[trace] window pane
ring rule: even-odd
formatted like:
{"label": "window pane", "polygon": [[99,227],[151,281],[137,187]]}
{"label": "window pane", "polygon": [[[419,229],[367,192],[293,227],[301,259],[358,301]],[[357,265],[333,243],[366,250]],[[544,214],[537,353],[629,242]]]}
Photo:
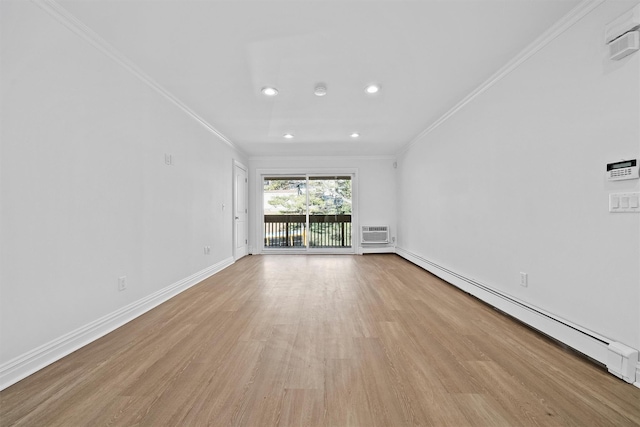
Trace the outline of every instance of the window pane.
{"label": "window pane", "polygon": [[351,247],[351,222],[352,204],[351,177],[309,177],[309,246],[320,248],[330,248]]}
{"label": "window pane", "polygon": [[306,247],[306,177],[265,177],[264,182],[264,247]]}

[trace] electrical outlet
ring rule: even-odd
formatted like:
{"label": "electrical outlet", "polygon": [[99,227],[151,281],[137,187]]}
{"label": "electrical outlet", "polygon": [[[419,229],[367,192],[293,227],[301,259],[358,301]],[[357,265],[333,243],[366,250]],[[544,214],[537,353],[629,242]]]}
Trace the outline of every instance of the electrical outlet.
{"label": "electrical outlet", "polygon": [[520,285],[523,287],[528,287],[528,274],[523,272],[520,272]]}
{"label": "electrical outlet", "polygon": [[204,249],[204,254],[206,255],[210,254],[210,248],[211,250],[210,246],[205,246]]}
{"label": "electrical outlet", "polygon": [[126,276],[122,276],[118,278],[118,289],[119,291],[123,291],[126,290],[127,286],[127,280]]}

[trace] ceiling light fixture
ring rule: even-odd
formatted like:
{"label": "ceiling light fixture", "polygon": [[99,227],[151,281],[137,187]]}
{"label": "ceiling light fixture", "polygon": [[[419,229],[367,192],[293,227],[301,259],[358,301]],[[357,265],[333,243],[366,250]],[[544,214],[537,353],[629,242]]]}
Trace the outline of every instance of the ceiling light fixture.
{"label": "ceiling light fixture", "polygon": [[291,133],[286,133],[282,136],[287,139],[291,139],[295,136]]}
{"label": "ceiling light fixture", "polygon": [[368,85],[365,89],[365,92],[368,94],[374,94],[380,91],[380,86],[376,84],[370,84],[372,85]]}
{"label": "ceiling light fixture", "polygon": [[349,135],[353,138],[357,138],[361,135],[359,133],[355,132],[354,132]]}
{"label": "ceiling light fixture", "polygon": [[276,88],[272,87],[265,87],[260,91],[266,96],[271,96],[269,97],[275,96],[278,94],[278,90]]}
{"label": "ceiling light fixture", "polygon": [[325,96],[327,93],[327,89],[325,85],[321,83],[317,84],[314,90],[314,94],[319,97]]}

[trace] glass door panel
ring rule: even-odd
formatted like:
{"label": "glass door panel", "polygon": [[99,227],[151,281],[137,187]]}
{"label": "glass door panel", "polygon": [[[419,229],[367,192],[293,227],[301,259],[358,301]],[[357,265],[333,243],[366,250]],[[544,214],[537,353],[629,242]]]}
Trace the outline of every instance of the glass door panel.
{"label": "glass door panel", "polygon": [[264,249],[276,248],[308,250],[324,250],[352,248],[352,176],[265,176],[263,180],[264,240]]}
{"label": "glass door panel", "polygon": [[333,177],[310,176],[308,183],[309,207],[309,247],[314,248],[351,248],[351,227],[352,199],[351,176]]}
{"label": "glass door panel", "polygon": [[264,177],[264,248],[306,248],[307,228],[307,184],[306,177]]}

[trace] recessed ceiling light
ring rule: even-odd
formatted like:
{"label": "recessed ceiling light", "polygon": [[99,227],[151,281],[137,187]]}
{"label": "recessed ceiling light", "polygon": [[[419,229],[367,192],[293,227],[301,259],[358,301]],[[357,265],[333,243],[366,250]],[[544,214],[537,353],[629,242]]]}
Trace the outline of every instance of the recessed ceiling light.
{"label": "recessed ceiling light", "polygon": [[275,96],[278,94],[278,90],[276,88],[272,87],[265,87],[260,91],[266,96]]}
{"label": "recessed ceiling light", "polygon": [[326,95],[327,93],[327,89],[325,85],[321,83],[315,86],[314,93],[315,95],[321,97]]}
{"label": "recessed ceiling light", "polygon": [[369,94],[373,94],[377,93],[380,89],[380,86],[376,84],[370,84],[372,85],[368,85],[365,89],[365,92]]}
{"label": "recessed ceiling light", "polygon": [[361,135],[359,133],[355,132],[354,132],[349,135],[353,138],[357,138]]}
{"label": "recessed ceiling light", "polygon": [[286,133],[282,136],[287,139],[291,139],[295,136],[291,133]]}

